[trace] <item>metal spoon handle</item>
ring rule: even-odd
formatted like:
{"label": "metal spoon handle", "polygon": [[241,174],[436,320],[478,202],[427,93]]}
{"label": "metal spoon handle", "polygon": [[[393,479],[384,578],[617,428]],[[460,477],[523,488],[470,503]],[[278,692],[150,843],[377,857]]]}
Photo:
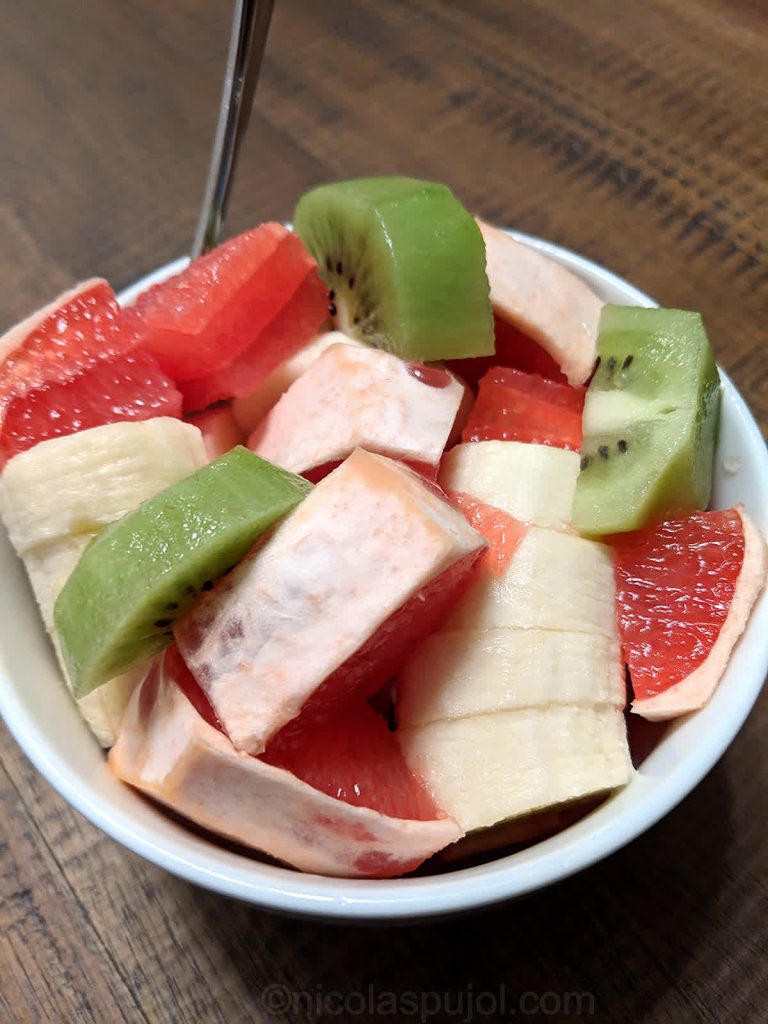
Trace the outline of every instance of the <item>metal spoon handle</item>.
{"label": "metal spoon handle", "polygon": [[205,193],[191,254],[193,258],[217,245],[226,211],[239,149],[246,130],[251,110],[274,5],[274,0],[235,0],[233,22],[220,110]]}

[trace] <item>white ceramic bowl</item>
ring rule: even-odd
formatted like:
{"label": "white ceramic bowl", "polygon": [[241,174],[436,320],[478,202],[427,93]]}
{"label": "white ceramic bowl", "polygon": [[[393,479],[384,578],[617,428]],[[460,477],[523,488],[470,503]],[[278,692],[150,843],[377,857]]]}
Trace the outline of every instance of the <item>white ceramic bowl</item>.
{"label": "white ceramic bowl", "polygon": [[[0,577],[4,582],[0,603],[0,710],[20,746],[47,780],[89,820],[126,847],[188,881],[255,904],[292,913],[340,919],[397,920],[465,910],[528,893],[570,875],[612,853],[655,823],[695,787],[730,745],[756,699],[768,670],[768,595],[762,595],[711,704],[687,719],[678,721],[644,763],[629,786],[569,829],[528,849],[479,866],[435,876],[382,881],[324,878],[266,864],[220,847],[187,829],[110,776],[103,756],[65,690],[21,566],[2,529],[0,539]],[[768,457],[762,435],[731,381],[723,374],[722,425],[713,499],[716,508],[742,502],[760,528],[768,533]],[[582,276],[605,300],[622,304],[655,305],[647,296],[601,267],[560,247],[525,236],[519,236]],[[182,261],[160,270],[124,293],[124,300],[183,265]],[[742,470],[729,474],[723,466],[740,459]]]}

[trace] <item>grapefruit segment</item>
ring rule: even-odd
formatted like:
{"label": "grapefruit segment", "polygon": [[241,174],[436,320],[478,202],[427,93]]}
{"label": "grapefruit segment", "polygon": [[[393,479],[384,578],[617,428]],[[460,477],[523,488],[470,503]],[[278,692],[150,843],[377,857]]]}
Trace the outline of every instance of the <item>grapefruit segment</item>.
{"label": "grapefruit segment", "polygon": [[447,498],[462,511],[470,525],[485,537],[489,543],[489,547],[480,564],[501,577],[513,557],[526,532],[527,526],[501,509],[462,492],[446,491]]}
{"label": "grapefruit segment", "polygon": [[358,699],[333,713],[317,716],[313,721],[303,722],[302,716],[285,726],[270,742],[261,759],[272,765],[285,769],[315,788],[351,805],[369,808],[394,818],[429,821],[440,817],[440,813],[421,782],[406,765],[397,740],[384,721],[364,700]]}
{"label": "grapefruit segment", "polygon": [[130,333],[125,330],[117,301],[108,283],[101,279],[91,279],[64,293],[51,303],[9,330],[0,340],[0,418],[13,398],[23,398],[27,393],[48,383],[65,381],[87,366],[107,356],[125,352],[134,343]]}
{"label": "grapefruit segment", "polygon": [[239,398],[252,394],[264,384],[275,370],[307,344],[327,315],[327,292],[313,267],[308,267],[304,278],[282,307],[245,350],[228,363],[208,376],[182,382],[180,387],[184,394],[186,408],[201,409],[222,399]]}
{"label": "grapefruit segment", "polygon": [[[309,272],[314,272],[315,264],[298,238],[281,225],[269,223],[245,232],[195,260],[184,271],[141,294],[130,312],[142,348],[154,356],[165,371],[179,383],[219,371],[253,343],[294,294]],[[290,353],[276,353],[275,365]]]}
{"label": "grapefruit segment", "polygon": [[145,420],[160,417],[181,417],[182,395],[148,354],[137,352],[102,359],[73,376],[60,382],[48,382],[19,398],[14,398],[7,407],[0,438],[0,468],[13,456],[49,438],[63,436],[110,423]]}
{"label": "grapefruit segment", "polygon": [[270,738],[289,721],[315,706],[356,693],[373,693],[396,669],[407,648],[434,626],[472,570],[487,545],[457,511],[405,467],[385,458],[359,450],[316,486],[298,508],[227,576],[220,580],[174,628],[183,657],[210,700],[236,748],[261,754]]}
{"label": "grapefruit segment", "polygon": [[714,692],[734,646],[745,627],[752,607],[766,580],[766,543],[741,506],[725,511],[704,512],[615,538],[618,616],[621,639],[635,694],[632,711],[652,720],[674,718],[703,706]]}
{"label": "grapefruit segment", "polygon": [[568,383],[567,379],[549,353],[528,335],[495,315],[494,320],[495,354],[488,356],[446,361],[446,366],[460,377],[476,392],[480,378],[494,366],[510,367],[528,373],[537,374],[545,379],[561,383]]}
{"label": "grapefruit segment", "polygon": [[512,441],[548,445],[578,452],[582,439],[582,425],[581,420],[585,390],[549,381],[539,376],[504,367],[494,367],[480,380],[478,396],[462,433],[462,442],[495,440]]}
{"label": "grapefruit segment", "polygon": [[[109,766],[116,776],[206,829],[269,854],[304,871],[343,877],[393,877],[415,869],[423,860],[462,836],[456,822],[444,817],[418,820],[392,817],[371,808],[336,799],[283,768],[237,752],[227,737],[201,716],[174,679],[181,661],[167,652],[154,661],[147,677],[131,698],[118,739],[109,756]],[[426,805],[419,796],[419,805],[426,813]]]}

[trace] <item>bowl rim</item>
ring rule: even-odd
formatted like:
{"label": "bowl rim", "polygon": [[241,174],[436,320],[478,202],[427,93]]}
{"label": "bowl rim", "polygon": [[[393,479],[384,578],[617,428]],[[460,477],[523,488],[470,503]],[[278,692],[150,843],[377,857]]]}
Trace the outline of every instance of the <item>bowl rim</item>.
{"label": "bowl rim", "polygon": [[[559,835],[573,835],[572,840],[549,850],[548,840],[481,865],[437,875],[384,880],[368,880],[321,877],[240,857],[240,863],[224,869],[216,860],[222,849],[212,845],[212,854],[189,854],[181,838],[158,842],[149,828],[80,787],[65,758],[48,749],[34,719],[20,702],[8,677],[0,671],[0,707],[8,728],[28,758],[60,795],[97,827],[131,851],[188,882],[265,908],[297,915],[339,920],[400,921],[462,912],[519,897],[566,878],[617,851],[661,819],[705,777],[736,736],[758,696],[768,671],[768,642],[755,662],[752,684],[733,691],[725,712],[717,717],[718,730],[711,743],[696,749],[661,780],[655,780],[648,797],[607,822],[600,822],[600,807]],[[598,279],[643,306],[657,306],[650,297],[609,270],[566,248],[524,233],[510,230],[511,236],[543,252],[582,277]],[[759,428],[730,378],[720,369],[721,378],[748,445],[761,453],[751,471],[763,480],[768,480],[768,453]],[[179,258],[150,273],[120,293],[121,302],[130,303],[141,290],[184,268],[188,258]],[[609,800],[610,804],[621,801],[621,791]]]}

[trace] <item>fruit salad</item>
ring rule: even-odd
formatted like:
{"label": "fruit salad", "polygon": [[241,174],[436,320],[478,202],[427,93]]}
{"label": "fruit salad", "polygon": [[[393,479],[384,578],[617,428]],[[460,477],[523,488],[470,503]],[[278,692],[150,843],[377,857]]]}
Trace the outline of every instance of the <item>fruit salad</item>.
{"label": "fruit salad", "polygon": [[0,514],[26,571],[66,685],[117,778],[209,833],[301,871],[378,879],[440,869],[531,843],[560,830],[627,785],[649,744],[634,741],[641,719],[659,736],[671,718],[697,713],[716,689],[766,578],[766,542],[743,508],[709,509],[720,406],[720,380],[701,317],[693,311],[606,306],[580,278],[508,233],[473,218],[446,186],[407,178],[378,178],[326,184],[299,198],[291,229],[269,222],[231,239],[122,307],[106,281],[95,278],[73,288],[0,338]]}

